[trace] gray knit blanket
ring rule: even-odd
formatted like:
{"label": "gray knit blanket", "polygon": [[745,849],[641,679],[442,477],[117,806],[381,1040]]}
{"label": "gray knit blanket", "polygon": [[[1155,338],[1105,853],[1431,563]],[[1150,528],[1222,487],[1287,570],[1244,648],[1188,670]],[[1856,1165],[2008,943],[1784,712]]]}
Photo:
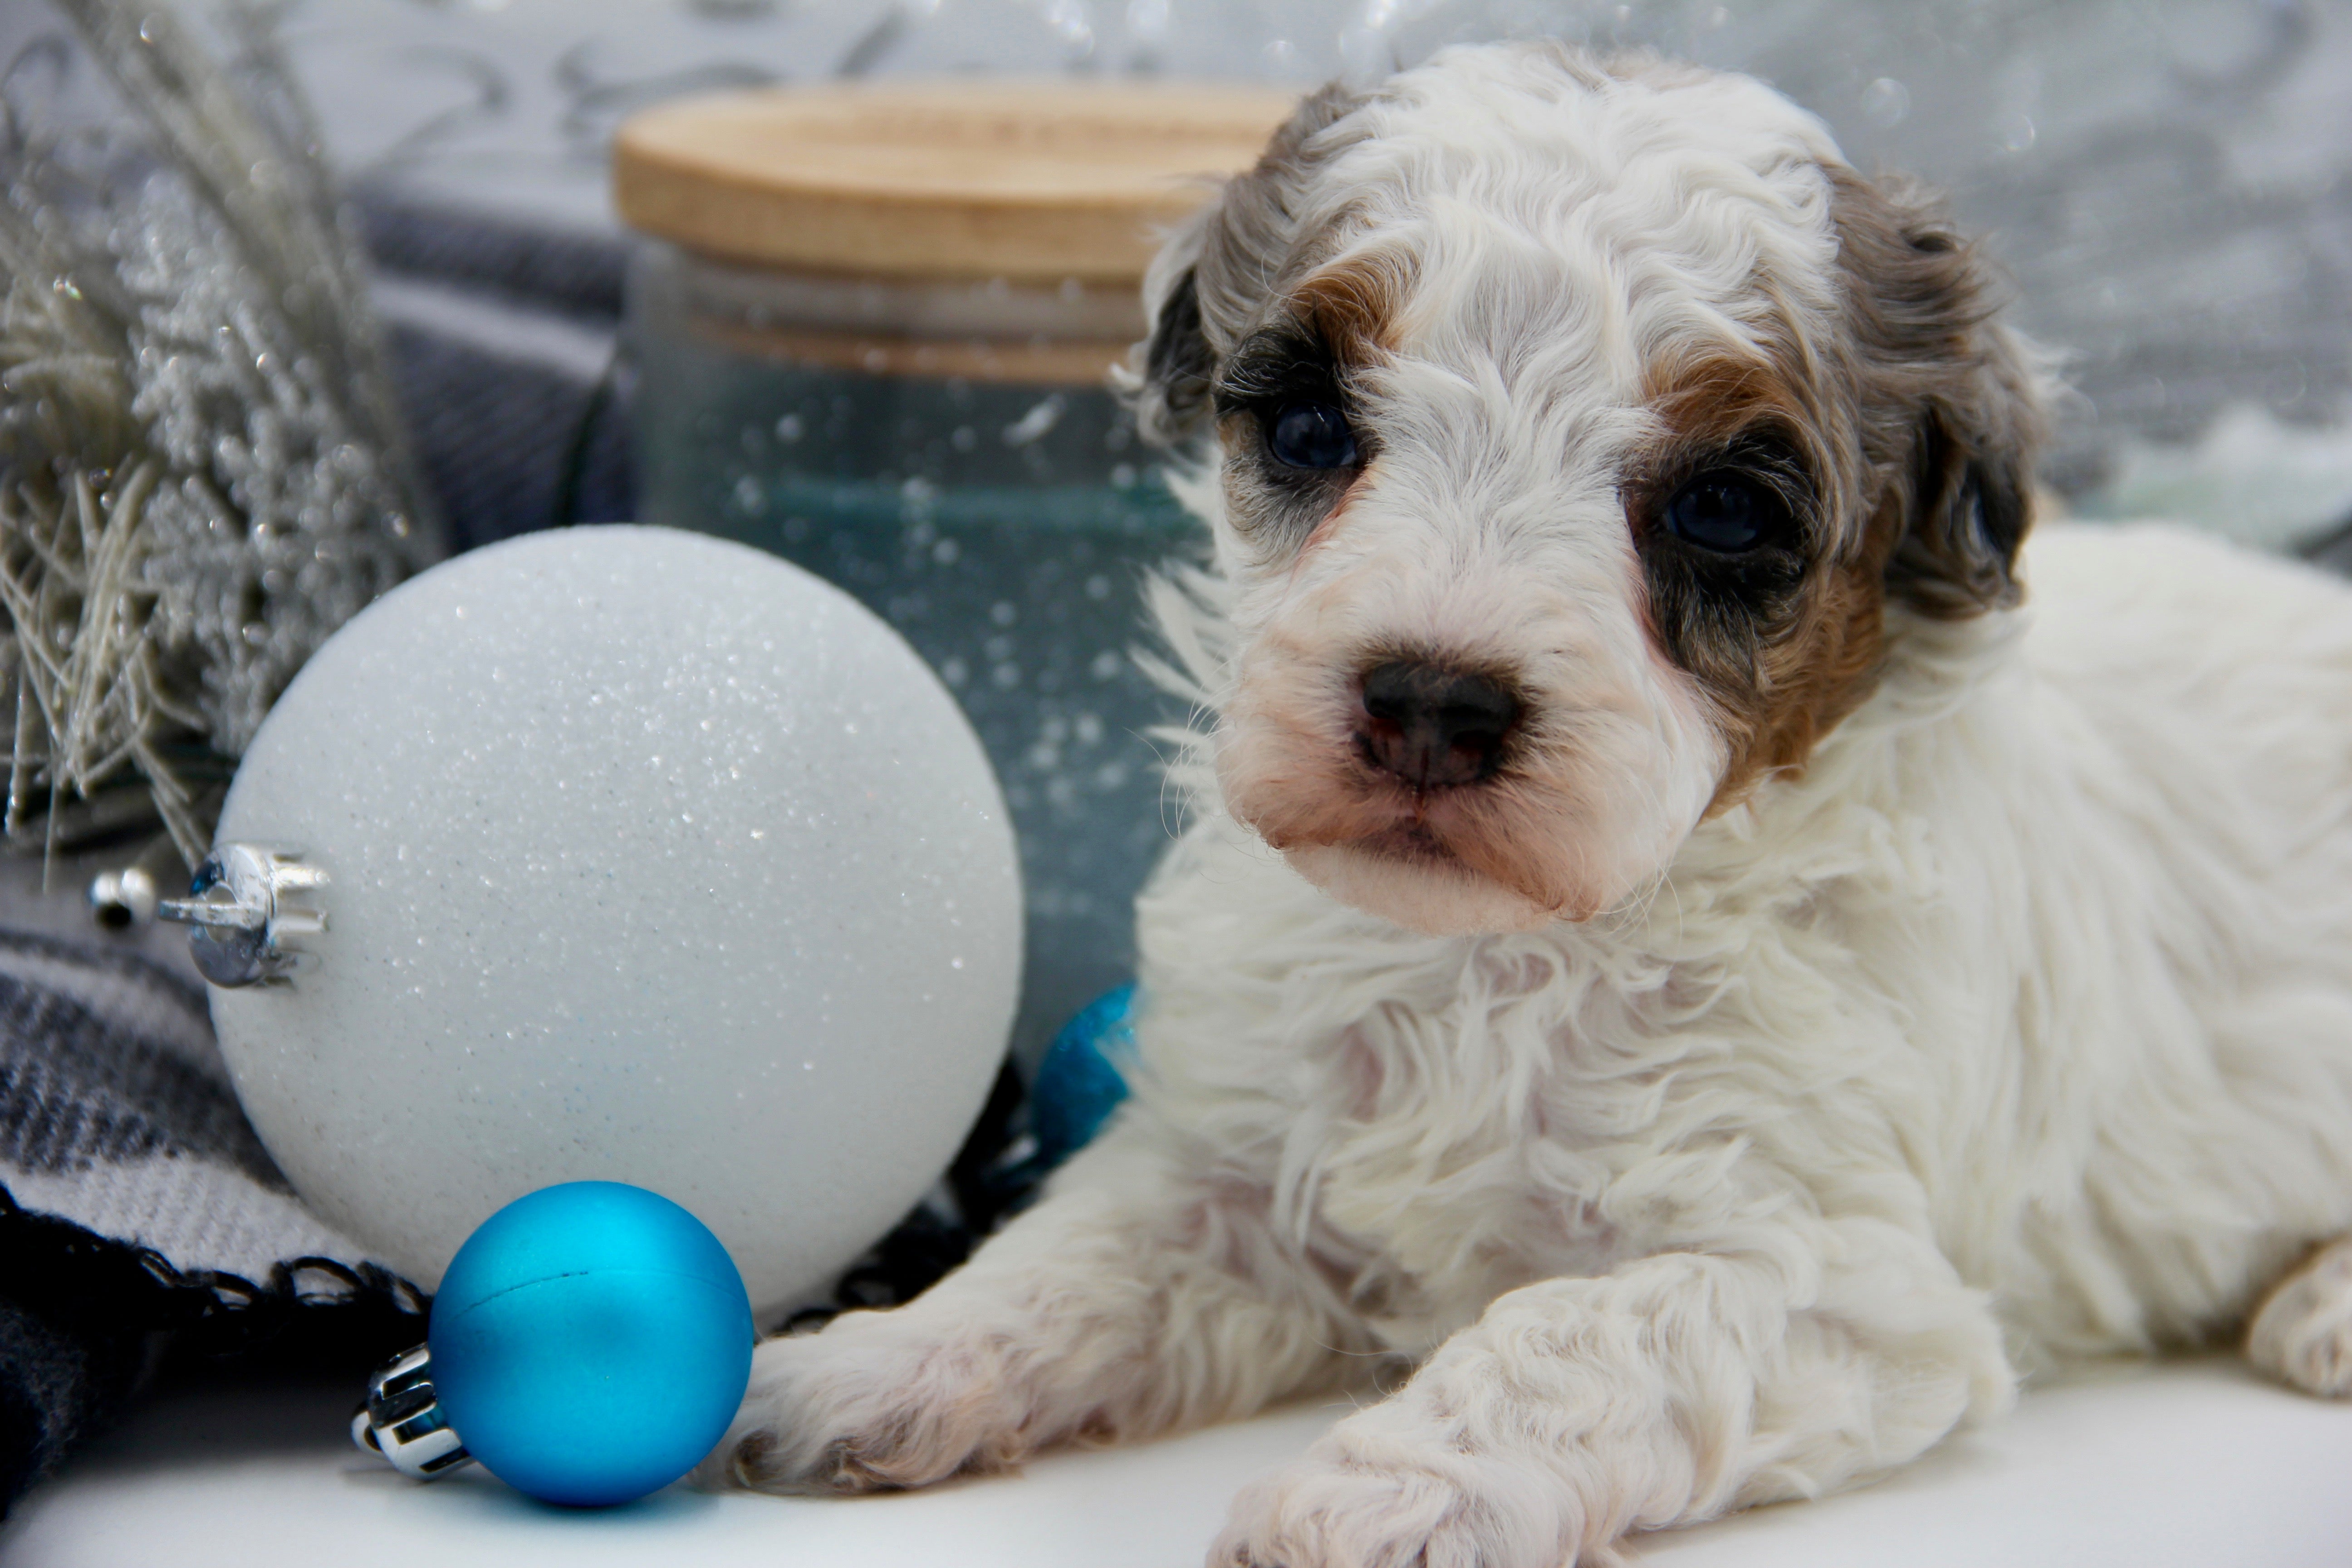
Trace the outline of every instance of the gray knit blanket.
{"label": "gray knit blanket", "polygon": [[226,1357],[310,1352],[323,1343],[357,1365],[422,1338],[425,1300],[303,1208],[242,1115],[214,1039],[202,992],[144,957],[104,946],[0,930],[0,1507],[122,1410],[164,1343],[184,1354]]}

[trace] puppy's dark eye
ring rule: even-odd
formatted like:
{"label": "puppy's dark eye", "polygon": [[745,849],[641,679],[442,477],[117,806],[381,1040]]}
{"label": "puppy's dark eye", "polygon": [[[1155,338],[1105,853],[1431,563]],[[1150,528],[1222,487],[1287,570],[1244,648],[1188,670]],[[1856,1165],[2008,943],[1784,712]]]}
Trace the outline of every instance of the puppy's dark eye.
{"label": "puppy's dark eye", "polygon": [[1266,426],[1267,447],[1276,460],[1293,468],[1330,469],[1352,466],[1357,461],[1358,452],[1353,432],[1339,410],[1324,404],[1297,403],[1279,407]]}
{"label": "puppy's dark eye", "polygon": [[1792,521],[1786,501],[1772,487],[1735,469],[1710,469],[1690,479],[1676,490],[1664,506],[1664,519],[1670,532],[1686,542],[1721,554],[1745,553],[1780,541]]}

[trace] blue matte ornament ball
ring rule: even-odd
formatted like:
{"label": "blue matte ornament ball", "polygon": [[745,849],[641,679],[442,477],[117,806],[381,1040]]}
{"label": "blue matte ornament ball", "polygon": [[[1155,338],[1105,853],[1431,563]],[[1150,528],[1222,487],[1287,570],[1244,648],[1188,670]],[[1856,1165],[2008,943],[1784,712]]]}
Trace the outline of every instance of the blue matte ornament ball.
{"label": "blue matte ornament ball", "polygon": [[736,1266],[709,1228],[680,1205],[642,1188],[601,1180],[549,1186],[508,1205],[482,1224],[457,1252],[433,1300],[428,1338],[434,1387],[448,1422],[473,1457],[509,1486],[551,1503],[600,1507],[629,1501],[677,1480],[703,1458],[728,1429],[748,1384],[755,1333],[747,1292]]}
{"label": "blue matte ornament ball", "polygon": [[1049,1171],[1092,1140],[1129,1092],[1122,1064],[1131,1058],[1135,1048],[1133,1020],[1139,994],[1137,985],[1129,983],[1099,996],[1076,1014],[1058,1032],[1042,1059],[1030,1092],[1031,1129],[1037,1141],[1039,1167]]}

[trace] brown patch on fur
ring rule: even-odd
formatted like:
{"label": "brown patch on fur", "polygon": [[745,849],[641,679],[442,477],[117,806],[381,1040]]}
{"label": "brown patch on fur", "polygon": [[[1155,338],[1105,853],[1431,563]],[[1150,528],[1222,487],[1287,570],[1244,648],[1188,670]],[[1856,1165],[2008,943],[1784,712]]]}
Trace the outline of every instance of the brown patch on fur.
{"label": "brown patch on fur", "polygon": [[1302,280],[1291,295],[1291,309],[1316,330],[1343,367],[1356,370],[1394,352],[1396,315],[1409,287],[1401,258],[1360,253],[1323,268]]}
{"label": "brown patch on fur", "polygon": [[[1654,381],[1648,400],[1668,432],[1657,465],[1628,489],[1632,521],[1643,550],[1651,633],[1675,663],[1695,678],[1710,700],[1728,757],[1708,815],[1728,809],[1770,773],[1801,767],[1818,739],[1868,696],[1884,650],[1884,568],[1892,545],[1891,531],[1875,515],[1858,529],[1837,500],[1853,489],[1853,464],[1831,434],[1838,420],[1810,381],[1768,361],[1723,355],[1687,364]],[[1659,513],[1680,483],[1744,443],[1786,452],[1801,472],[1787,478],[1805,493],[1790,497],[1798,525],[1793,550],[1757,563],[1716,562],[1649,536],[1661,527]]]}
{"label": "brown patch on fur", "polygon": [[1761,666],[1762,698],[1743,744],[1738,746],[1708,810],[1712,816],[1738,802],[1760,779],[1779,772],[1801,770],[1817,742],[1866,698],[1876,680],[1884,648],[1884,589],[1878,563],[1843,563],[1822,576],[1806,597],[1805,612],[1791,635],[1767,645]]}
{"label": "brown patch on fur", "polygon": [[1723,353],[1648,368],[1643,398],[1665,426],[1671,445],[1679,449],[1714,449],[1761,427],[1773,427],[1784,436],[1800,439],[1815,415],[1801,381],[1792,374],[1761,358],[1745,358]]}
{"label": "brown patch on fur", "polygon": [[1359,254],[1312,271],[1265,312],[1265,318],[1217,369],[1227,388],[1235,366],[1243,367],[1238,379],[1266,388],[1238,406],[1223,389],[1214,397],[1223,407],[1215,426],[1226,459],[1224,476],[1228,519],[1239,535],[1263,543],[1271,557],[1289,553],[1301,560],[1314,544],[1329,538],[1377,462],[1378,440],[1360,422],[1357,426],[1359,462],[1353,468],[1321,472],[1281,471],[1265,457],[1262,420],[1282,402],[1290,367],[1306,367],[1306,375],[1291,384],[1311,401],[1332,403],[1353,416],[1360,409],[1350,385],[1356,374],[1393,354],[1396,315],[1409,286],[1402,260],[1393,257]]}
{"label": "brown patch on fur", "polygon": [[1219,197],[1194,216],[1171,242],[1171,253],[1191,258],[1146,300],[1151,329],[1130,357],[1137,370],[1133,395],[1139,429],[1147,441],[1172,446],[1198,431],[1206,421],[1219,365],[1259,318],[1262,306],[1298,268],[1299,226],[1296,209],[1326,159],[1337,151],[1322,135],[1364,101],[1361,94],[1335,82],[1305,98],[1251,170],[1228,181]]}
{"label": "brown patch on fur", "polygon": [[[1888,597],[1927,615],[1952,619],[2016,604],[2015,557],[2031,518],[2030,473],[2041,422],[2032,372],[2014,340],[1991,321],[1996,306],[1982,264],[1913,187],[1874,185],[1844,168],[1829,169],[1846,309],[1832,340],[1813,342],[1788,307],[1779,306],[1764,350],[1749,357],[1728,353],[1654,368],[1646,397],[1667,434],[1658,462],[1626,486],[1631,522],[1643,549],[1653,635],[1670,658],[1696,679],[1715,707],[1730,760],[1708,813],[1726,811],[1772,773],[1801,769],[1819,740],[1870,694],[1884,659]],[[1656,540],[1660,511],[1679,483],[1746,443],[1790,453],[1803,494],[1792,551],[1759,552],[1753,561],[1714,560]]]}

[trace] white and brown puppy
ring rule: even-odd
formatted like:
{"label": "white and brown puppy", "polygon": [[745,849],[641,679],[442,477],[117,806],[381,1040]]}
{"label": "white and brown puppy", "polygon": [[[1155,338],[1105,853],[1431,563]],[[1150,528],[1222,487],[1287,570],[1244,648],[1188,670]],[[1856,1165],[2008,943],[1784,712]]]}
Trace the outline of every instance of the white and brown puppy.
{"label": "white and brown puppy", "polygon": [[2333,1394],[2351,1385],[2352,1142],[2352,591],[2168,531],[2053,531],[2021,556],[2037,415],[2035,366],[1991,314],[1979,262],[1916,195],[1857,176],[1817,121],[1748,79],[1517,45],[1453,51],[1366,94],[1322,92],[1160,259],[1139,405],[1150,430],[1216,443],[1191,497],[1215,533],[1217,572],[1159,594],[1169,635],[1215,723],[1200,740],[1198,816],[1139,902],[1146,1012],[1133,1100],[1030,1210],[919,1302],[762,1346],[741,1422],[713,1464],[754,1487],[825,1490],[919,1485],[1066,1441],[1139,1437],[1391,1372],[1387,1393],[1239,1501],[1214,1560],[1238,1565],[1553,1568],[1634,1531],[1827,1489],[1908,1460],[2055,1362],[2234,1335],[2287,1382]]}

